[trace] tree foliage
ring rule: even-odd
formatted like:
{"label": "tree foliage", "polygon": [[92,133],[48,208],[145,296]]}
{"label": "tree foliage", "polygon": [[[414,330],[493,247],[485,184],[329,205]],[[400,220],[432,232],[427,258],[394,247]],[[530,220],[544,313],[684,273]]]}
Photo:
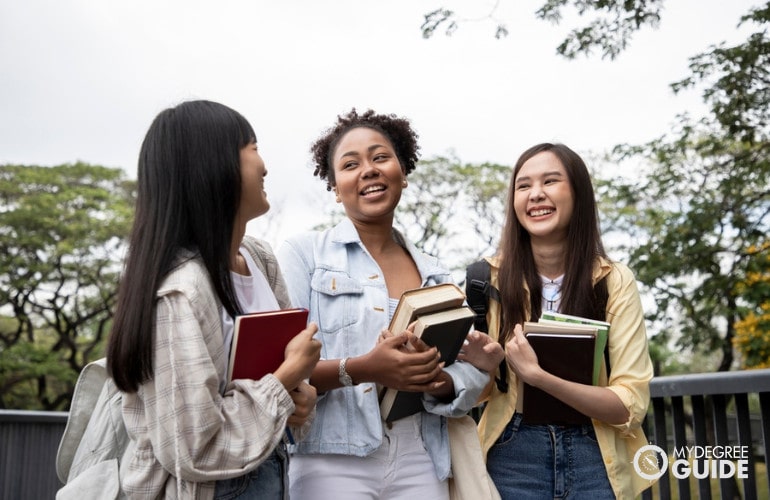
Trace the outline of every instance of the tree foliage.
{"label": "tree foliage", "polygon": [[737,294],[744,300],[745,306],[740,320],[735,323],[735,336],[733,340],[734,345],[742,355],[741,364],[742,368],[770,368],[770,240],[766,240],[760,247],[750,247],[746,250],[750,257],[747,274],[737,285]]}
{"label": "tree foliage", "polygon": [[[654,159],[638,175],[626,180],[614,179],[602,193],[618,207],[612,216],[613,229],[625,235],[627,243],[622,245],[638,278],[654,295],[657,306],[650,315],[659,332],[658,342],[668,342],[674,338],[681,347],[723,352],[719,370],[728,370],[733,362],[732,349],[733,326],[739,317],[740,308],[737,284],[747,275],[753,256],[747,249],[760,243],[769,229],[767,188],[770,174],[769,150],[767,145],[754,146],[735,141],[729,136],[706,132],[700,127],[686,127],[674,141],[662,138],[642,146],[616,148],[616,154],[622,158],[641,156]],[[760,186],[764,193],[755,192]]]}
{"label": "tree foliage", "polygon": [[125,180],[122,170],[80,163],[51,167],[12,165],[0,165],[0,336],[0,406],[28,409],[59,410],[67,408],[75,379],[85,363],[102,355],[102,343],[107,333],[116,294],[124,241],[130,226],[135,183]]}
{"label": "tree foliage", "polygon": [[492,254],[496,249],[503,220],[506,192],[511,173],[511,167],[497,164],[465,164],[452,155],[423,160],[409,177],[409,187],[404,190],[397,214],[397,224],[404,229],[406,237],[424,251],[440,259],[443,264],[453,269],[463,269],[465,265],[483,255]]}
{"label": "tree foliage", "polygon": [[638,278],[654,295],[658,307],[650,315],[659,332],[657,341],[663,343],[673,340],[683,347],[703,352],[721,352],[718,370],[729,370],[733,364],[733,342],[736,326],[743,318],[753,294],[745,290],[756,262],[767,257],[766,237],[770,229],[770,89],[768,75],[770,68],[770,41],[767,37],[768,6],[751,11],[743,20],[759,27],[744,43],[729,47],[721,44],[691,59],[692,76],[672,85],[676,92],[686,87],[703,86],[703,99],[710,106],[710,114],[696,121],[683,114],[672,132],[641,146],[619,146],[614,149],[613,161],[631,160],[645,163],[632,178],[615,178],[603,185],[603,195],[617,206],[612,218],[612,228],[627,237],[625,248]]}
{"label": "tree foliage", "polygon": [[[589,17],[587,25],[573,28],[556,49],[557,53],[568,58],[574,58],[581,53],[590,54],[595,50],[599,50],[602,58],[615,59],[628,45],[634,33],[645,26],[657,28],[660,20],[663,0],[630,0],[626,1],[608,0],[548,0],[535,12],[536,18],[558,24],[563,21],[565,10],[571,9],[580,17]],[[426,14],[421,29],[424,38],[429,38],[442,29],[447,36],[451,36],[462,24],[473,21],[486,21],[494,24],[494,36],[501,39],[509,34],[508,26],[496,15],[500,2],[498,0],[486,15],[473,19],[461,18],[455,11],[440,7]]]}

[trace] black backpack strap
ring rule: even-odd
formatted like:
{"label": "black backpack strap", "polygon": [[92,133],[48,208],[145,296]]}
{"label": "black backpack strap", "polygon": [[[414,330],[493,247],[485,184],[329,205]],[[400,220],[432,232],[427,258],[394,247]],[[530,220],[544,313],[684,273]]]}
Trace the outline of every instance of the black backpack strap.
{"label": "black backpack strap", "polygon": [[466,269],[466,296],[468,304],[474,311],[476,315],[474,322],[474,328],[479,331],[488,332],[488,326],[486,318],[486,313],[488,309],[488,300],[491,298],[499,302],[500,298],[498,290],[490,284],[491,274],[491,268],[487,261],[482,259],[469,265]]}
{"label": "black backpack strap", "polygon": [[[476,314],[474,322],[474,329],[488,333],[488,325],[486,317],[488,306],[488,302],[490,299],[500,303],[500,297],[499,290],[491,285],[491,266],[484,258],[467,266],[466,271],[466,298],[469,306],[473,309]],[[499,390],[504,393],[508,391],[507,374],[507,363],[505,359],[499,365],[500,378],[496,377],[495,381]]]}

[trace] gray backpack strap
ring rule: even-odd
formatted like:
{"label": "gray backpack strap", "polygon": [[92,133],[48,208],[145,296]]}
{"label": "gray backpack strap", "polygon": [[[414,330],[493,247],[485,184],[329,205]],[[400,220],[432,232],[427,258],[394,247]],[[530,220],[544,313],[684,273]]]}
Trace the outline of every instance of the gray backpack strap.
{"label": "gray backpack strap", "polygon": [[66,426],[57,453],[56,468],[58,477],[61,482],[66,484],[68,479],[74,456],[87,427],[104,385],[108,377],[106,367],[106,358],[102,358],[86,365],[81,372],[76,383]]}
{"label": "gray backpack strap", "polygon": [[121,495],[120,488],[119,467],[124,455],[129,452],[129,437],[122,418],[122,395],[106,372],[106,359],[102,358],[87,365],[81,373],[76,384],[67,425],[58,449],[56,462],[57,474],[64,485],[57,493],[56,500],[82,500],[86,498],[112,499]]}
{"label": "gray backpack strap", "polygon": [[247,249],[257,265],[265,276],[276,298],[280,308],[287,309],[292,307],[285,282],[276,258],[269,244],[266,242],[247,236],[243,239],[242,243]]}

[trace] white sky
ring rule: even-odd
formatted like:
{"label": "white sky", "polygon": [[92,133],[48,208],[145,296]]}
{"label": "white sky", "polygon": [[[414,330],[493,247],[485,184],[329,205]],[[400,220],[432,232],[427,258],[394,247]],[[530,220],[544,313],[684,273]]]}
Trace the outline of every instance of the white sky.
{"label": "white sky", "polygon": [[495,40],[491,23],[466,23],[451,37],[421,38],[423,14],[441,6],[452,8],[462,17],[483,16],[494,2],[444,0],[218,0],[0,0],[0,163],[52,165],[79,161],[123,168],[134,178],[139,144],[157,112],[184,99],[203,98],[219,101],[241,112],[253,124],[269,173],[266,184],[273,206],[291,221],[280,226],[283,236],[317,223],[313,212],[302,208],[311,200],[334,203],[308,165],[308,146],[338,115],[354,107],[408,116],[420,135],[424,158],[454,150],[461,161],[512,164],[520,152],[538,141],[560,141],[581,152],[602,151],[618,143],[642,143],[666,132],[678,112],[703,112],[699,93],[674,96],[667,85],[688,75],[687,59],[717,42],[742,40],[736,28],[739,17],[758,1],[740,0],[667,0],[660,29],[637,32],[629,49],[613,62],[595,57],[568,61],[555,55],[555,49],[574,22],[555,26],[535,19],[534,12],[545,0],[502,0],[497,16],[509,25],[510,36]]}

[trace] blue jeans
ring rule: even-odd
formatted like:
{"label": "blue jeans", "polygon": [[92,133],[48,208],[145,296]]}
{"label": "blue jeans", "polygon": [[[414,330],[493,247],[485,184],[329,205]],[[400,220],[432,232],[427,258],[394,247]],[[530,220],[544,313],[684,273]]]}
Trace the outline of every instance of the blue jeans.
{"label": "blue jeans", "polygon": [[530,500],[562,499],[577,500],[585,499],[596,500],[614,500],[615,496],[611,487],[592,425],[561,426],[557,425],[523,425],[521,414],[516,413],[488,454],[487,468],[500,494],[503,499]]}
{"label": "blue jeans", "polygon": [[279,444],[275,451],[258,467],[252,471],[239,477],[217,481],[215,489],[215,500],[245,500],[249,499],[270,500],[280,500],[286,497],[287,491],[287,484],[288,456],[283,444]]}

